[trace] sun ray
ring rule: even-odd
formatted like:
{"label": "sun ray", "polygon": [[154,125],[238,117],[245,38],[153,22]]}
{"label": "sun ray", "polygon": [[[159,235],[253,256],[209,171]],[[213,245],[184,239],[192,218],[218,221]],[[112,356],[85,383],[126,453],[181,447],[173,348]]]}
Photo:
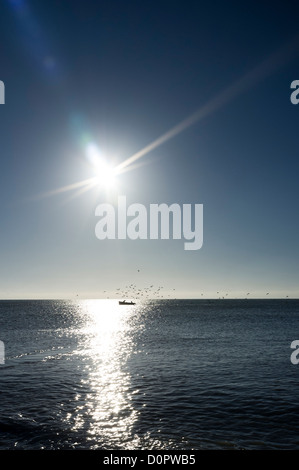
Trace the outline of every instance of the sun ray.
{"label": "sun ray", "polygon": [[281,47],[269,56],[261,63],[238,80],[229,86],[188,117],[145,147],[121,163],[116,167],[116,171],[119,172],[129,166],[155,149],[205,117],[211,114],[253,86],[298,55],[298,49],[299,35],[296,35],[291,41]]}
{"label": "sun ray", "polygon": [[96,177],[92,177],[84,180],[58,188],[30,197],[32,198],[27,198],[27,200],[37,200],[50,197],[53,196],[76,189],[81,187],[92,186],[96,185]]}
{"label": "sun ray", "polygon": [[74,199],[78,197],[88,191],[94,188],[97,184],[96,179],[94,179],[96,180],[86,185],[80,189],[70,196],[68,198],[65,202],[69,202]]}
{"label": "sun ray", "polygon": [[137,169],[141,167],[149,164],[152,163],[152,159],[151,161],[147,160],[148,161],[144,161],[133,164],[130,165],[122,168],[118,170],[116,168],[115,171],[116,175],[123,174],[123,173]]}

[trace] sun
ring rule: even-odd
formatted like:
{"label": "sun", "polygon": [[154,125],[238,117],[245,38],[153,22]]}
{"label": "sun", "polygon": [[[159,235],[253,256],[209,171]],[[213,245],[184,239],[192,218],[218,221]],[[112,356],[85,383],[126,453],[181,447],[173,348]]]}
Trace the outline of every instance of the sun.
{"label": "sun", "polygon": [[114,168],[107,163],[103,161],[95,168],[96,176],[95,175],[97,187],[98,186],[108,188],[114,188],[116,185],[116,172]]}
{"label": "sun", "polygon": [[86,146],[86,156],[93,169],[93,171],[95,174],[95,184],[100,187],[108,189],[115,187],[116,183],[116,177],[117,173],[116,168],[114,168],[100,151],[97,145],[91,142]]}

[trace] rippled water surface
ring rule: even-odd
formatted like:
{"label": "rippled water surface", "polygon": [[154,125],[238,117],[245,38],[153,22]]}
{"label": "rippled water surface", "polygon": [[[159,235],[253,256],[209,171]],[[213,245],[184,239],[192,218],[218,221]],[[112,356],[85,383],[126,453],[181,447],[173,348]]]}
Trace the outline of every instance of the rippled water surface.
{"label": "rippled water surface", "polygon": [[179,300],[150,301],[132,306],[119,306],[117,301],[110,300],[54,301],[0,301],[0,338],[5,344],[5,362],[0,368],[1,413],[0,418],[0,449],[273,449],[299,449],[299,408],[297,403],[299,387],[299,366],[291,363],[291,342],[299,338],[299,301],[289,299],[280,301],[254,300],[217,300],[213,301]]}

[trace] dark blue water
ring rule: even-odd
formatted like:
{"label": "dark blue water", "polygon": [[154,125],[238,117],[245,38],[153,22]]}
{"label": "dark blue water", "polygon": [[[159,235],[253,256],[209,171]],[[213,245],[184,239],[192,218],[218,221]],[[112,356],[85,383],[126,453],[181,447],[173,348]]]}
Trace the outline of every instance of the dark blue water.
{"label": "dark blue water", "polygon": [[299,301],[288,299],[284,300],[217,300],[213,301],[179,300],[150,301],[131,306],[120,306],[114,300],[58,301],[0,301],[0,338],[5,344],[5,363],[0,366],[0,449],[226,449],[299,449],[299,366],[291,362],[291,342],[299,338]]}

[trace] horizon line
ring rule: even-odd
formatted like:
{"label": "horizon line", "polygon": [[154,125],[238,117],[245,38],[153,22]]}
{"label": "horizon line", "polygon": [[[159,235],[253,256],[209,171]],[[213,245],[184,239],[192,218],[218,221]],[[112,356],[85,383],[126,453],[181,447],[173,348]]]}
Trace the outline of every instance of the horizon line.
{"label": "horizon line", "polygon": [[[299,300],[299,297],[291,297],[288,296],[284,297],[216,297],[210,297],[206,298],[200,297],[179,297],[163,298],[155,297],[144,299],[137,299],[132,297],[128,297],[129,299],[133,299],[137,302],[142,302],[156,300],[161,301],[178,300],[176,301],[195,300],[201,300],[205,301],[210,300],[222,300],[220,301],[227,300]],[[0,298],[0,302],[3,301],[58,301],[95,300],[116,301],[123,300],[123,298],[115,298],[93,297],[60,297],[46,298],[48,297],[41,298],[37,297],[33,298]]]}

